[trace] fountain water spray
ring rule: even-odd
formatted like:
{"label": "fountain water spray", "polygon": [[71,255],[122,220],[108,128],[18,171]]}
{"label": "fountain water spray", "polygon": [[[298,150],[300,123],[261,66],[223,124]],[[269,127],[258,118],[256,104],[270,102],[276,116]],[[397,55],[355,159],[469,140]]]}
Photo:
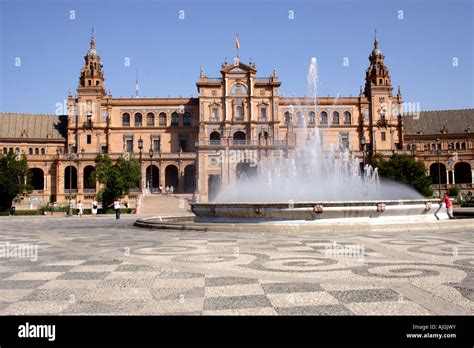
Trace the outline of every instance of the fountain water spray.
{"label": "fountain water spray", "polygon": [[316,118],[319,113],[317,102],[319,82],[317,60],[314,56],[309,66],[307,77],[307,92],[313,102],[293,106],[293,116],[301,113],[306,116],[301,119],[292,120],[297,139],[296,146],[292,149],[283,148],[278,151],[264,153],[266,150],[260,150],[259,158],[251,160],[251,165],[259,170],[248,171],[238,170],[237,179],[234,183],[224,186],[216,197],[215,202],[262,202],[347,201],[385,199],[413,199],[423,197],[413,189],[405,185],[379,180],[378,169],[366,164],[362,171],[360,162],[340,140],[337,144],[328,142],[325,136],[330,130],[329,126],[321,126],[327,129],[321,132],[316,123],[308,124],[308,116],[310,112],[315,112]]}

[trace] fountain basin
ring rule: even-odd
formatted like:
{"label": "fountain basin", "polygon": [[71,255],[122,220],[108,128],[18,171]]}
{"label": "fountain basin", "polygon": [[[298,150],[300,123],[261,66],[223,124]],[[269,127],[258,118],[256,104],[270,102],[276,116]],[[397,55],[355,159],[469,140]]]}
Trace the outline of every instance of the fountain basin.
{"label": "fountain basin", "polygon": [[409,200],[375,200],[353,201],[317,201],[289,203],[285,202],[262,202],[224,203],[191,203],[191,209],[196,216],[195,222],[246,222],[287,221],[318,221],[335,222],[341,219],[345,221],[374,219],[383,220],[401,220],[405,219],[434,220],[447,219],[447,213],[441,211],[440,201],[432,199],[413,199]]}

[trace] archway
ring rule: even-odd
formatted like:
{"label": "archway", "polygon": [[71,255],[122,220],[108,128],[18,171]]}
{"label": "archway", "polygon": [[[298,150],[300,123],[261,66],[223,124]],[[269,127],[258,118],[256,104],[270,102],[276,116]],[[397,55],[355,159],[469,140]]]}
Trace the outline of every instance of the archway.
{"label": "archway", "polygon": [[67,190],[77,190],[77,169],[73,166],[67,166],[64,171],[64,189]]}
{"label": "archway", "polygon": [[195,166],[193,165],[189,165],[185,167],[184,174],[184,187],[185,193],[193,193],[195,190]]}
{"label": "archway", "polygon": [[158,188],[160,184],[159,179],[160,181],[159,171],[158,167],[155,165],[149,165],[146,169],[146,182],[145,186],[149,188],[150,190],[153,189]]}
{"label": "archway", "polygon": [[31,170],[30,168],[31,178],[31,186],[32,184],[34,190],[44,190],[44,173],[42,169],[38,168],[32,168]]}
{"label": "archway", "polygon": [[237,164],[236,171],[236,175],[237,181],[247,180],[252,178],[256,176],[257,172],[257,165],[253,162],[241,162]]}
{"label": "archway", "polygon": [[446,167],[444,164],[440,163],[439,168],[440,166],[440,170],[438,170],[438,163],[434,163],[430,165],[430,169],[429,169],[433,184],[439,184],[439,174],[441,174],[441,184],[446,184],[447,182],[446,171]]}
{"label": "archway", "polygon": [[220,187],[220,175],[209,175],[208,180],[208,201],[211,202],[215,199],[219,191]]}
{"label": "archway", "polygon": [[92,178],[92,173],[94,172],[95,168],[94,166],[90,165],[88,166],[86,166],[83,171],[83,176],[84,190],[95,191],[96,189],[96,185],[93,179]]}
{"label": "archway", "polygon": [[471,167],[469,163],[464,162],[460,162],[455,164],[454,169],[455,184],[468,184],[472,183],[472,176]]}
{"label": "archway", "polygon": [[165,174],[165,184],[168,188],[169,187],[173,186],[175,194],[178,191],[179,183],[178,168],[174,165],[169,165],[166,167]]}

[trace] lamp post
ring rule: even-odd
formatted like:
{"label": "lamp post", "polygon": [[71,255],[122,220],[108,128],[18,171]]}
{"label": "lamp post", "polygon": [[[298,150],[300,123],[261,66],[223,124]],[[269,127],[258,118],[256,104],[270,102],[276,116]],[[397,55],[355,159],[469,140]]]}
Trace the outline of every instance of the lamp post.
{"label": "lamp post", "polygon": [[153,156],[154,154],[153,149],[150,145],[149,153],[151,166],[150,164],[150,191],[152,195],[153,193],[153,166],[152,162]]}
{"label": "lamp post", "polygon": [[438,137],[436,140],[436,151],[437,157],[438,175],[438,188],[439,198],[441,198],[441,179],[440,160],[440,140]]}
{"label": "lamp post", "polygon": [[366,140],[364,136],[362,136],[360,140],[360,144],[362,147],[363,157],[362,168],[366,167],[365,166],[365,152]]}
{"label": "lamp post", "polygon": [[74,157],[73,156],[73,143],[70,143],[69,146],[69,183],[68,202],[68,207],[67,216],[72,216],[71,205],[71,201],[72,177],[72,161]]}
{"label": "lamp post", "polygon": [[142,155],[143,145],[143,141],[141,137],[141,135],[138,141],[139,155],[140,177],[139,188],[140,192],[142,192]]}

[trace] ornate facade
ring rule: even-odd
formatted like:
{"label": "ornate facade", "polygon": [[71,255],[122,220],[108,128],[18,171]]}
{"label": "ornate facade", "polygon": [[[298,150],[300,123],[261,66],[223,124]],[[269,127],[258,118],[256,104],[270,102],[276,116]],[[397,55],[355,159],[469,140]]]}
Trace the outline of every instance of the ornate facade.
{"label": "ornate facade", "polygon": [[[431,166],[434,158],[423,145],[427,140],[430,145],[437,136],[441,138],[441,162],[449,160],[453,150],[463,153],[451,162],[453,180],[443,185],[454,184],[460,177],[465,189],[472,189],[473,141],[471,130],[474,110],[465,110],[467,123],[465,132],[450,133],[449,128],[437,130],[432,128],[426,133],[426,122],[416,122],[413,118],[408,121],[409,133],[406,132],[405,119],[402,114],[402,97],[400,90],[394,95],[389,72],[376,39],[369,57],[369,66],[366,71],[365,86],[356,97],[285,98],[279,94],[280,81],[276,71],[269,77],[258,77],[256,66],[253,62],[246,64],[237,58],[230,64],[223,62],[219,77],[207,77],[202,70],[197,82],[198,98],[114,98],[105,89],[105,74],[92,37],[79,80],[76,96],[68,95],[68,112],[66,116],[1,114],[2,121],[0,143],[4,154],[9,150],[26,153],[33,172],[35,190],[30,197],[39,202],[55,201],[62,202],[70,198],[88,201],[94,198],[99,188],[90,178],[97,154],[105,153],[114,158],[121,156],[132,156],[140,160],[142,168],[141,187],[135,189],[132,196],[141,192],[154,193],[159,186],[173,186],[176,193],[196,193],[201,202],[212,198],[220,187],[239,178],[239,173],[257,171],[259,158],[283,152],[292,157],[294,147],[307,141],[315,127],[319,128],[325,144],[341,148],[346,148],[359,158],[362,164],[375,154],[390,155],[396,152],[412,153],[425,161],[436,183],[437,178]],[[459,160],[464,163],[455,175]],[[451,175],[447,166],[444,171],[447,177]],[[223,156],[233,156],[231,160],[223,160]]]}

